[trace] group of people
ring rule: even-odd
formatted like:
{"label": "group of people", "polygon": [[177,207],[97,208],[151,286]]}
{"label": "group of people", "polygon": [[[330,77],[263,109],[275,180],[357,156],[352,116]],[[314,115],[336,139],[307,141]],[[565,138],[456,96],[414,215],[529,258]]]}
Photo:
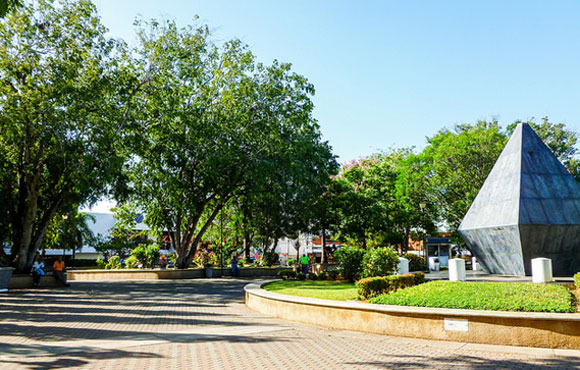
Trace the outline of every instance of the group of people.
{"label": "group of people", "polygon": [[[52,273],[54,278],[64,286],[71,286],[67,283],[67,279],[65,274],[66,268],[65,263],[62,258],[62,256],[58,256],[57,260],[54,261],[52,268]],[[46,268],[44,263],[44,259],[37,255],[34,263],[32,268],[33,282],[35,287],[39,286],[42,276],[46,275]]]}

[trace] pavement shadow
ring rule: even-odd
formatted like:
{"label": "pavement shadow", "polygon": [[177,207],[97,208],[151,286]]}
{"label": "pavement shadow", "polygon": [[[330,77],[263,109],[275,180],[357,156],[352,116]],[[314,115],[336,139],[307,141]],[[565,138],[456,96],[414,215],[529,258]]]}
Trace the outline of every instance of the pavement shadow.
{"label": "pavement shadow", "polygon": [[[168,326],[181,328],[211,326],[226,326],[234,324],[238,326],[252,325],[243,318],[221,310],[227,304],[243,302],[244,297],[243,286],[254,280],[248,279],[197,279],[193,280],[180,280],[72,282],[71,288],[26,290],[17,291],[6,296],[0,296],[0,336],[21,337],[43,341],[110,338],[142,334],[143,330],[133,332],[131,328],[151,327],[154,332],[156,327]],[[117,329],[121,324],[129,330]]]}
{"label": "pavement shadow", "polygon": [[[8,344],[2,346],[2,351],[5,356],[7,353],[18,355],[18,359],[5,358],[0,360],[0,368],[2,363],[7,364],[17,364],[35,370],[44,370],[84,366],[92,360],[130,358],[156,358],[162,356],[146,352],[115,349],[97,349],[81,347],[72,349],[64,347],[44,345],[40,346],[36,345]],[[34,358],[29,361],[22,360],[27,357]]]}
{"label": "pavement shadow", "polygon": [[531,363],[525,360],[509,359],[496,360],[474,356],[464,356],[458,355],[451,357],[407,356],[402,355],[392,360],[379,361],[349,362],[347,365],[377,368],[394,369],[402,368],[407,369],[421,369],[425,368],[448,369],[460,368],[463,369],[484,370],[507,369],[528,369],[532,370],[549,369],[571,369],[580,367],[580,358],[567,358],[561,357],[539,358],[533,358],[529,360],[537,363]]}

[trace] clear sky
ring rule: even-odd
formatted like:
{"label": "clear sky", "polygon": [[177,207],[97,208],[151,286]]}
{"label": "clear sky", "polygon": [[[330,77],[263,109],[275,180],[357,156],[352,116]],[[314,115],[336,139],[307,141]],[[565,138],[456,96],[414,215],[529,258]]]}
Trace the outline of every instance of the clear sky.
{"label": "clear sky", "polygon": [[275,59],[293,64],[294,71],[307,77],[315,86],[315,116],[319,121],[325,139],[329,141],[341,162],[394,146],[425,146],[425,136],[431,136],[442,127],[496,117],[504,126],[517,119],[548,116],[552,121],[561,122],[580,132],[580,1],[408,1],[238,0],[164,0],[94,0],[112,36],[123,38],[130,44],[134,42],[133,20],[137,17],[164,19],[174,19],[181,25],[191,23],[195,14],[213,29],[216,41],[238,38],[249,45],[260,61],[268,63]]}

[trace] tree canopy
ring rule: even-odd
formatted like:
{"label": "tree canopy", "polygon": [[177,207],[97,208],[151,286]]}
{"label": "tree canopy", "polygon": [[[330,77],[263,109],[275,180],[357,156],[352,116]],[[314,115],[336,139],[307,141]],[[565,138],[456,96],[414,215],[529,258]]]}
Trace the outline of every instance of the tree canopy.
{"label": "tree canopy", "polygon": [[120,112],[126,100],[125,82],[119,73],[123,65],[123,45],[105,37],[106,30],[100,23],[94,5],[87,1],[64,2],[56,6],[50,1],[41,0],[25,4],[0,21],[0,156],[0,166],[2,206],[0,210],[0,241],[11,241],[12,250],[9,256],[0,248],[1,261],[16,266],[19,272],[29,272],[36,250],[42,243],[51,220],[58,213],[65,214],[78,204],[95,200],[113,184],[124,160],[115,149],[121,117]]}

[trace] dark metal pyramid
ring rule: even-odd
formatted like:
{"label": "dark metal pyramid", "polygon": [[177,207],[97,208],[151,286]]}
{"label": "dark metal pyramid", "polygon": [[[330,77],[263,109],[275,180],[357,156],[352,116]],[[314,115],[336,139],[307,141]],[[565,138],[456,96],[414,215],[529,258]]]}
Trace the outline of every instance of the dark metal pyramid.
{"label": "dark metal pyramid", "polygon": [[493,273],[513,275],[531,275],[531,259],[541,257],[552,259],[553,273],[557,276],[570,275],[580,270],[580,186],[528,124],[524,123],[518,125],[459,227],[459,232],[468,246],[488,272]]}

